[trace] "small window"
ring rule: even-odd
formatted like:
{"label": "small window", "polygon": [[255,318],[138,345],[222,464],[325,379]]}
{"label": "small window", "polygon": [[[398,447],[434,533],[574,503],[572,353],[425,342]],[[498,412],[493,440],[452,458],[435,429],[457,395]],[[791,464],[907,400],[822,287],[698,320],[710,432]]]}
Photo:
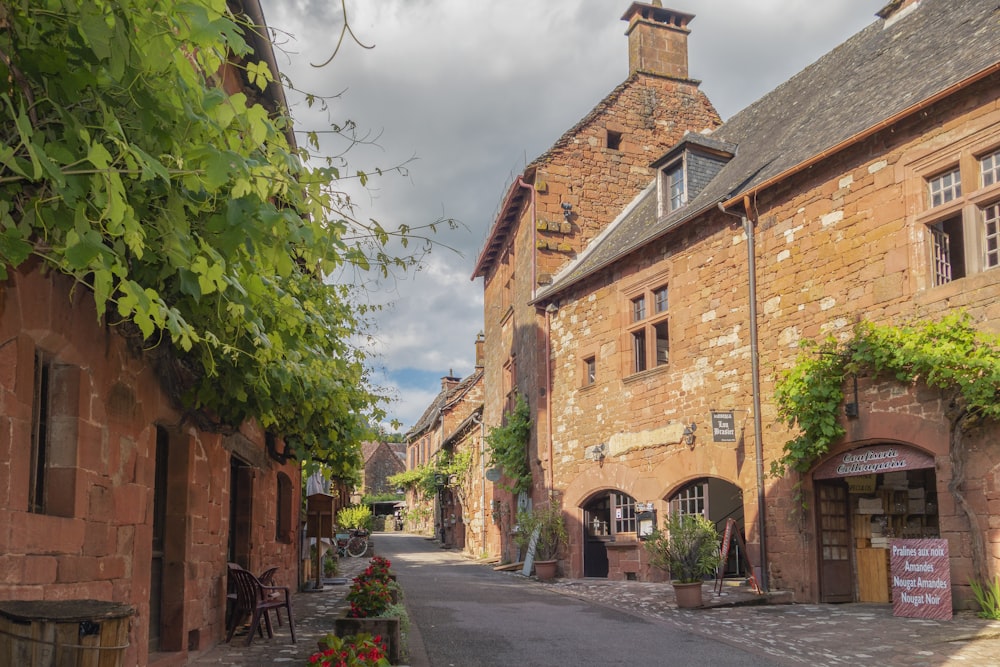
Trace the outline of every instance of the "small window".
{"label": "small window", "polygon": [[663,286],[654,290],[653,294],[654,296],[654,313],[661,313],[666,311],[668,307],[668,294],[667,287]]}
{"label": "small window", "polygon": [[1000,150],[980,159],[982,182],[983,187],[989,186],[994,184],[1000,182]]}
{"label": "small window", "polygon": [[664,170],[664,182],[667,206],[667,212],[671,212],[681,207],[685,202],[686,198],[683,162],[679,162]]}
{"label": "small window", "polygon": [[632,332],[632,339],[634,355],[633,366],[633,372],[640,372],[646,370],[647,366],[646,357],[646,338],[644,329]]}
{"label": "small window", "polygon": [[963,233],[961,217],[955,217],[930,225],[929,229],[932,239],[932,266],[934,286],[942,285],[965,276],[965,267]]}
{"label": "small window", "polygon": [[986,268],[994,268],[1000,265],[1000,203],[995,203],[983,209],[984,231],[984,246],[985,256],[984,261]]}
{"label": "small window", "polygon": [[584,386],[589,386],[594,384],[596,380],[596,356],[589,356],[583,360],[584,368]]}
{"label": "small window", "polygon": [[632,300],[632,322],[638,322],[643,320],[646,318],[645,297],[641,296]]}
{"label": "small window", "polygon": [[953,200],[961,196],[961,188],[960,173],[958,169],[947,172],[929,180],[928,185],[931,207],[937,207]]}
{"label": "small window", "polygon": [[292,481],[284,472],[277,472],[277,485],[275,535],[276,542],[291,543],[293,538],[292,527]]}
{"label": "small window", "polygon": [[619,150],[621,145],[622,137],[622,133],[610,130],[608,129],[606,141],[608,150]]}
{"label": "small window", "polygon": [[668,325],[666,321],[662,321],[655,324],[653,328],[655,335],[656,365],[659,366],[667,364],[669,359],[669,346]]}
{"label": "small window", "polygon": [[33,405],[32,414],[32,433],[30,457],[31,471],[28,482],[29,492],[29,512],[42,513],[46,511],[45,502],[47,474],[50,454],[49,437],[49,422],[51,415],[51,377],[52,361],[42,351],[36,351],[35,356]]}

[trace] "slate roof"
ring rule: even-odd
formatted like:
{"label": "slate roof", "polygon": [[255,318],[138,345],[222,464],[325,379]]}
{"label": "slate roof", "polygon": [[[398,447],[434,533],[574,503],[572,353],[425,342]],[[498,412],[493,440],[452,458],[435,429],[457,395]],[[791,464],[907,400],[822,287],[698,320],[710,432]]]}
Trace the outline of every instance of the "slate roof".
{"label": "slate roof", "polygon": [[483,375],[483,369],[479,368],[455,385],[442,390],[425,410],[414,426],[405,434],[405,438],[408,442],[434,425],[438,419],[440,414],[444,410],[470,390]]}
{"label": "slate roof", "polygon": [[558,292],[716,206],[754,192],[869,134],[888,122],[904,116],[973,79],[1000,70],[1000,4],[991,0],[923,0],[915,7],[887,20],[879,19],[719,127],[710,137],[737,146],[736,155],[692,201],[670,215],[656,220],[656,188],[646,189],[602,236],[561,273],[550,287],[539,293],[536,302],[548,299]]}

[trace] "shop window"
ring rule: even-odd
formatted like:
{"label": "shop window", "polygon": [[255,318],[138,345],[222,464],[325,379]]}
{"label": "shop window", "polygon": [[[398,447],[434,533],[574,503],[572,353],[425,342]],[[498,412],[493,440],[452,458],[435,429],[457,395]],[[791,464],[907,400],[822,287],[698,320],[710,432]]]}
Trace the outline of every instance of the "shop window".
{"label": "shop window", "polygon": [[[669,324],[667,310],[667,286],[661,285],[630,300],[632,326],[629,331],[630,345],[632,353],[631,372],[636,373],[666,365],[669,360]],[[653,304],[652,313],[647,309],[647,303]]]}
{"label": "shop window", "polygon": [[683,489],[671,499],[670,506],[671,514],[686,515],[691,515],[700,514],[708,518],[707,509],[707,482],[702,481],[689,485]]}
{"label": "shop window", "polygon": [[636,530],[636,515],[634,498],[624,493],[618,492],[611,492],[606,496],[596,499],[587,505],[585,509],[585,526],[588,537],[613,539],[620,534],[634,534]]}
{"label": "shop window", "polygon": [[636,521],[635,500],[627,494],[615,492],[611,494],[612,504],[612,508],[614,515],[614,530],[615,534],[628,533],[636,533]]}

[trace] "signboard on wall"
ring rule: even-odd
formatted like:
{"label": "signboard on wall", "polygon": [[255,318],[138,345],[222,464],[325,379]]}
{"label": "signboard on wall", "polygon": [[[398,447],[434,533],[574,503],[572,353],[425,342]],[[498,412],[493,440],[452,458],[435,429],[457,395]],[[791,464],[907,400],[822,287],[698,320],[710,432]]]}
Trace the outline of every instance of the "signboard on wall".
{"label": "signboard on wall", "polygon": [[736,429],[734,411],[712,411],[711,418],[713,442],[736,442]]}
{"label": "signboard on wall", "polygon": [[948,620],[952,618],[952,604],[948,541],[943,539],[893,539],[890,548],[890,565],[892,584],[893,616],[929,619]]}
{"label": "signboard on wall", "polygon": [[930,455],[909,447],[898,445],[881,445],[855,449],[835,456],[818,466],[813,475],[814,479],[830,479],[861,475],[867,475],[935,467],[934,458]]}

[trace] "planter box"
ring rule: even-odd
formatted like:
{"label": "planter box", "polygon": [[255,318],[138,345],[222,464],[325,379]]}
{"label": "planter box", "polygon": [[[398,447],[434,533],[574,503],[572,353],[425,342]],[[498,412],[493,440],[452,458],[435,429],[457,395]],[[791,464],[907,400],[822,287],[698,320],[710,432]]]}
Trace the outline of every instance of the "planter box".
{"label": "planter box", "polygon": [[344,637],[363,633],[373,636],[381,635],[387,646],[388,659],[394,665],[399,664],[401,649],[401,638],[399,618],[391,617],[352,618],[341,614],[334,620],[334,634],[339,637]]}

